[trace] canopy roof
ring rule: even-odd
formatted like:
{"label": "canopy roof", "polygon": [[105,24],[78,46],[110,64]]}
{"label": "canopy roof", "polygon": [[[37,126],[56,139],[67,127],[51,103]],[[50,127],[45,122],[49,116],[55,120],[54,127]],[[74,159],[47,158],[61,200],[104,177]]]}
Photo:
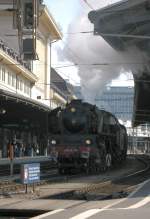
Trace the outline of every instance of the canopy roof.
{"label": "canopy roof", "polygon": [[4,128],[28,131],[40,133],[46,133],[47,131],[47,123],[48,113],[50,112],[50,108],[45,105],[31,99],[18,94],[13,94],[10,92],[0,89],[0,127]]}
{"label": "canopy roof", "polygon": [[[115,50],[123,51],[130,47],[135,46],[139,49],[144,52],[149,56],[150,54],[150,0],[124,0],[107,7],[95,11],[91,11],[88,15],[89,19],[94,25],[94,34],[102,36]],[[134,75],[135,87],[134,107],[133,120],[133,127],[143,123],[150,122],[150,107],[150,73],[146,70],[139,74],[138,71],[136,75]]]}

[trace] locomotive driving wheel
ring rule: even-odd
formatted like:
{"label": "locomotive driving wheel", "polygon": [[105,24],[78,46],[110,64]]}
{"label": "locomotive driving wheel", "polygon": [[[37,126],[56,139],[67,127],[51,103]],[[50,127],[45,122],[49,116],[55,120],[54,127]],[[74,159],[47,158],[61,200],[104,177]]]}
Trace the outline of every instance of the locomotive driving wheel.
{"label": "locomotive driving wheel", "polygon": [[105,160],[106,158],[106,167],[109,168],[111,167],[112,163],[112,157],[110,153],[107,153],[106,156]]}
{"label": "locomotive driving wheel", "polygon": [[112,166],[112,155],[110,153],[107,153],[103,154],[103,155],[101,167],[101,172],[104,172]]}

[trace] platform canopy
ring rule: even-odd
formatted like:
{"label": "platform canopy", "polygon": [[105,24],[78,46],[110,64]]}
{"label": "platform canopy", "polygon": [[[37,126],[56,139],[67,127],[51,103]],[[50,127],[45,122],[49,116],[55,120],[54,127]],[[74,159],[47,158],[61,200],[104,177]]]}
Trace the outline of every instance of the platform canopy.
{"label": "platform canopy", "polygon": [[[102,36],[113,48],[119,51],[124,51],[128,48],[135,46],[140,50],[145,52],[150,57],[150,0],[124,0],[104,8],[95,11],[91,11],[88,15],[89,19],[94,25],[94,34]],[[132,75],[134,76],[135,88],[134,106],[133,121],[133,126],[137,126],[137,125],[145,123],[150,122],[150,73],[147,69],[140,74]]]}
{"label": "platform canopy", "polygon": [[50,108],[49,107],[30,98],[24,96],[0,89],[0,128],[12,129],[14,130],[25,131],[36,132],[34,133],[38,135],[41,134],[45,134],[47,133],[48,123],[47,125],[48,119],[48,113],[50,112]]}

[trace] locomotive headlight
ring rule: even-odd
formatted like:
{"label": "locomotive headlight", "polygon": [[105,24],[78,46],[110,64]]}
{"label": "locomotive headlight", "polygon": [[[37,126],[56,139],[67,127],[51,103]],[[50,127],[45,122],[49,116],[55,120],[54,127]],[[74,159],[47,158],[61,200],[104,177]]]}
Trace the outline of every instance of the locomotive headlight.
{"label": "locomotive headlight", "polygon": [[70,110],[72,113],[76,112],[76,110],[73,106]]}
{"label": "locomotive headlight", "polygon": [[92,144],[91,143],[91,140],[88,139],[84,142],[88,145]]}
{"label": "locomotive headlight", "polygon": [[56,144],[56,140],[52,140],[51,143],[51,144],[55,145]]}

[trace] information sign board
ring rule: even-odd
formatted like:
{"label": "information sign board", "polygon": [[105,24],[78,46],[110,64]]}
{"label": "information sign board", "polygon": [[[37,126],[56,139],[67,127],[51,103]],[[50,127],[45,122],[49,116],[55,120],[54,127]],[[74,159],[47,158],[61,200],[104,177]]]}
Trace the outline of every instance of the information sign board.
{"label": "information sign board", "polygon": [[40,163],[33,163],[31,164],[22,164],[21,171],[21,180],[23,184],[30,184],[35,183],[40,181]]}

